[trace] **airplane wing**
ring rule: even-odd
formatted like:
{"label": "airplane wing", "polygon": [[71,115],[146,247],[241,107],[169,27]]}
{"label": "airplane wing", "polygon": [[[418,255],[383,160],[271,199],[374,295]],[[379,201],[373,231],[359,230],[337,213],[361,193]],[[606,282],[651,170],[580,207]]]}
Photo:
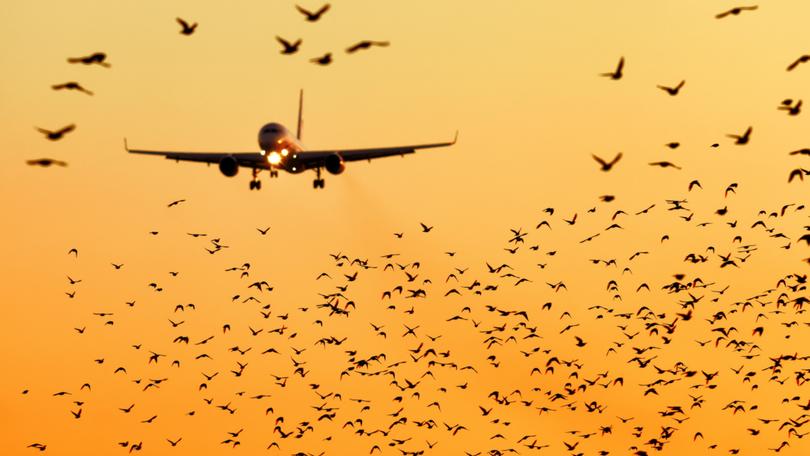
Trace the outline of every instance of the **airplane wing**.
{"label": "airplane wing", "polygon": [[453,145],[457,142],[458,133],[456,133],[454,140],[447,142],[378,148],[324,150],[314,151],[306,151],[299,153],[300,159],[308,164],[314,164],[323,161],[328,156],[335,154],[340,155],[345,162],[353,161],[368,160],[391,156],[402,156],[413,153],[418,150],[424,149],[445,147]]}
{"label": "airplane wing", "polygon": [[197,152],[163,151],[129,149],[125,140],[125,148],[129,153],[161,156],[167,159],[178,161],[186,161],[217,164],[225,157],[229,156],[235,158],[240,166],[269,169],[269,164],[263,155],[259,152]]}

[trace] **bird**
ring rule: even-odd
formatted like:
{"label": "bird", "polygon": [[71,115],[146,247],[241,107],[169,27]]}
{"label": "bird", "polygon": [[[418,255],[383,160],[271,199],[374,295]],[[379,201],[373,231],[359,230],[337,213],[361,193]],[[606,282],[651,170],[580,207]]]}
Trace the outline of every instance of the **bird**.
{"label": "bird", "polygon": [[801,181],[805,180],[804,179],[805,174],[806,175],[810,176],[810,169],[796,168],[790,172],[788,179],[788,183],[790,183],[795,179],[793,178],[797,178]]}
{"label": "bird", "polygon": [[196,22],[192,24],[189,23],[185,20],[179,17],[176,18],[177,23],[181,26],[180,34],[188,36],[194,33],[198,25]]}
{"label": "bird", "polygon": [[38,159],[28,160],[27,159],[26,164],[33,166],[47,167],[54,166],[67,167],[68,163],[64,161],[48,158],[42,158]]}
{"label": "bird", "polygon": [[106,68],[112,67],[106,60],[107,56],[106,53],[100,52],[96,52],[89,55],[81,57],[75,57],[66,59],[68,62],[74,64],[79,64],[89,65],[96,64]]}
{"label": "bird", "polygon": [[657,166],[663,168],[667,168],[671,167],[678,170],[681,170],[682,168],[668,161],[660,161],[656,162],[652,162],[648,164],[651,166]]}
{"label": "bird", "polygon": [[661,85],[657,85],[657,89],[658,88],[666,92],[671,96],[677,96],[679,93],[680,89],[684,86],[686,81],[682,79],[676,86],[672,87],[665,86]]}
{"label": "bird", "polygon": [[169,204],[166,206],[170,208],[178,205],[187,201],[184,199],[178,199],[180,200],[175,200],[169,203]]}
{"label": "bird", "polygon": [[81,92],[91,96],[93,95],[93,92],[86,89],[77,82],[73,81],[63,83],[55,84],[50,87],[54,90],[73,90]]}
{"label": "bird", "polygon": [[310,11],[305,9],[298,5],[295,5],[296,9],[305,16],[306,20],[310,22],[315,22],[319,20],[322,16],[324,14],[330,9],[331,5],[327,3],[322,6],[316,11],[314,13]]}
{"label": "bird", "polygon": [[373,46],[380,47],[388,47],[390,44],[390,42],[386,41],[363,40],[351,46],[346,49],[346,53],[350,54],[362,50],[368,49]]}
{"label": "bird", "polygon": [[267,234],[270,228],[269,225],[266,229],[256,228],[259,233],[264,236],[265,235]]}
{"label": "bird", "polygon": [[422,232],[426,233],[430,232],[433,228],[433,226],[428,226],[425,224],[420,222],[420,225],[422,229]]}
{"label": "bird", "polygon": [[62,139],[64,135],[75,130],[76,127],[75,124],[71,124],[54,131],[45,129],[39,127],[35,127],[36,130],[45,135],[48,140],[55,141]]}
{"label": "bird", "polygon": [[795,69],[798,65],[810,61],[810,55],[806,54],[804,55],[803,55],[798,58],[787,67],[786,71],[791,71]]}
{"label": "bird", "polygon": [[620,80],[623,76],[623,71],[625,60],[623,56],[622,56],[619,61],[616,68],[613,72],[601,73],[600,76],[607,77],[613,80]]}
{"label": "bird", "polygon": [[294,54],[298,52],[299,48],[302,43],[302,39],[299,39],[294,42],[287,41],[286,39],[276,36],[276,40],[284,47],[280,52],[281,54],[288,55]]}
{"label": "bird", "polygon": [[802,104],[802,100],[798,100],[794,105],[792,99],[785,99],[776,109],[786,111],[788,115],[793,116],[800,114]]}
{"label": "bird", "polygon": [[753,6],[748,6],[736,7],[726,11],[720,13],[715,16],[716,19],[721,19],[731,15],[739,15],[743,11],[753,11],[759,8],[756,4]]}
{"label": "bird", "polygon": [[752,127],[749,126],[746,130],[742,135],[728,134],[725,136],[735,139],[735,145],[744,145],[748,143],[750,139],[750,136],[752,132]]}
{"label": "bird", "polygon": [[332,55],[331,53],[327,53],[323,55],[323,56],[310,59],[310,62],[323,66],[329,65],[332,61]]}
{"label": "bird", "polygon": [[593,159],[597,161],[601,166],[601,170],[605,172],[610,171],[615,164],[622,158],[623,154],[620,152],[609,162],[607,162],[603,159],[593,154],[592,155]]}

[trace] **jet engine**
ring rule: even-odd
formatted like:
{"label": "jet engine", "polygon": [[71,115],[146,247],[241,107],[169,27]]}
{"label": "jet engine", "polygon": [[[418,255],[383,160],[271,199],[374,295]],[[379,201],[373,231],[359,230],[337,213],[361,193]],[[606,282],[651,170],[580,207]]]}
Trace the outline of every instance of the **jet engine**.
{"label": "jet engine", "polygon": [[339,154],[335,153],[326,157],[324,162],[324,166],[326,170],[330,173],[335,175],[340,174],[345,170],[345,164],[343,158]]}
{"label": "jet engine", "polygon": [[219,169],[224,176],[230,177],[234,177],[238,172],[239,167],[236,159],[232,156],[225,156],[220,160],[219,165]]}

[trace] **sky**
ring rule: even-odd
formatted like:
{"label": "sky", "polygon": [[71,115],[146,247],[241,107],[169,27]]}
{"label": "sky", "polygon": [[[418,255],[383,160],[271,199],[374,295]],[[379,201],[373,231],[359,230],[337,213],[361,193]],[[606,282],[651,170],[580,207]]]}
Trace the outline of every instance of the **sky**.
{"label": "sky", "polygon": [[[807,319],[802,309],[775,304],[807,295],[798,280],[807,275],[808,180],[787,182],[791,169],[808,168],[808,156],[788,153],[808,147],[806,115],[789,116],[779,104],[806,98],[810,68],[785,69],[806,51],[808,3],[800,1],[762,2],[757,9],[716,20],[715,15],[742,4],[723,1],[506,2],[335,1],[318,22],[307,22],[290,1],[27,2],[10,0],[0,21],[0,101],[0,201],[4,208],[0,295],[6,321],[0,339],[5,366],[0,381],[0,408],[9,418],[0,437],[0,454],[34,454],[38,442],[51,454],[115,454],[141,442],[141,454],[264,453],[359,454],[379,445],[383,453],[465,454],[512,448],[523,454],[633,454],[668,426],[676,428],[660,454],[713,453],[767,454],[786,440],[782,454],[807,454],[810,442],[786,431],[806,419],[807,389],[791,375],[806,369]],[[304,90],[303,144],[313,149],[371,147],[458,140],[455,146],[348,166],[342,175],[325,175],[325,190],[312,190],[313,172],[263,179],[262,191],[248,191],[249,169],[228,179],[215,167],[126,154],[122,142],[143,149],[202,151],[256,151],[259,127],[274,120],[294,130],[300,89]],[[716,328],[733,326],[740,332],[727,338],[759,346],[750,360],[718,341]],[[350,316],[328,315],[324,296],[347,284]],[[419,345],[451,354],[443,359],[467,371],[412,360]],[[344,423],[363,416],[365,430],[384,429],[402,415],[409,420],[386,435],[355,435]],[[625,380],[551,402],[550,395],[598,377],[598,382]],[[339,375],[354,361],[381,353],[387,357],[367,369],[381,375]],[[661,288],[678,274],[712,285],[670,293]],[[65,59],[105,51],[111,68],[70,64]],[[380,297],[398,285],[428,290],[427,298]],[[390,41],[390,46],[347,54],[344,49],[363,39]],[[304,40],[299,53],[282,56],[275,36]],[[48,141],[35,128],[57,129],[70,123],[77,127],[58,141]],[[645,324],[672,323],[679,327],[667,343]],[[542,375],[530,372],[554,357],[575,362]],[[50,85],[76,80],[95,94],[52,90]],[[28,167],[27,159],[63,159],[68,167]],[[690,320],[678,316],[690,294],[701,297]],[[200,24],[192,36],[179,35],[178,16]],[[609,173],[601,171],[592,154],[607,159],[624,155]],[[769,381],[773,358],[796,353],[775,376]],[[670,405],[686,409],[682,423],[659,413]],[[626,61],[620,81],[598,76],[613,70],[622,56]],[[460,287],[476,281],[498,287],[480,294]],[[658,373],[681,362],[697,375]],[[731,137],[753,127],[749,144],[737,146]],[[420,379],[423,383],[403,391],[388,382]],[[328,51],[335,60],[326,67],[308,61]],[[705,264],[682,261],[689,252],[707,256]],[[655,378],[678,379],[644,394]],[[686,81],[677,97],[658,89]],[[242,428],[237,449],[221,443]],[[497,403],[490,394],[515,392],[508,403]],[[722,408],[733,400],[745,401],[741,413]],[[248,277],[224,270],[248,263]],[[204,391],[202,373],[220,372]],[[318,421],[325,407],[335,407],[336,417]],[[685,210],[672,210],[666,200],[685,200]],[[737,254],[736,264],[720,268],[727,253]],[[629,359],[656,357],[646,369]],[[263,279],[273,291],[246,287]],[[226,248],[207,254],[215,237]],[[486,264],[512,267],[491,275]],[[405,326],[420,325],[415,336],[404,336]],[[149,364],[149,350],[168,356]],[[371,400],[368,412],[350,397]],[[333,335],[342,345],[315,343]],[[663,160],[682,169],[649,166]],[[614,258],[616,267],[588,261]],[[467,427],[455,435],[443,423]],[[169,378],[144,392],[151,379]],[[721,373],[708,382],[700,371]],[[749,258],[739,246],[756,245]],[[530,326],[542,337],[525,339]],[[595,400],[605,411],[585,410]],[[503,342],[486,347],[489,334]],[[414,424],[432,418],[435,428]],[[272,375],[290,377],[283,387]],[[173,310],[192,302],[197,310]],[[302,360],[306,375],[293,373]],[[298,3],[314,11],[321,3]],[[230,403],[236,413],[214,407]],[[711,319],[724,311],[730,321]],[[259,354],[272,346],[281,354]]]}

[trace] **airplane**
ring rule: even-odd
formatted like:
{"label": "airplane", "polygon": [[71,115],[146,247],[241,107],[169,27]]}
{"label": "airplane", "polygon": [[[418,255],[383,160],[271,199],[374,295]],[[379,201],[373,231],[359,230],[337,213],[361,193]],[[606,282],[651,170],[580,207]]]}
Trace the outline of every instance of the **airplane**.
{"label": "airplane", "polygon": [[162,156],[169,160],[199,162],[210,164],[217,163],[222,174],[228,177],[236,176],[240,167],[252,169],[252,179],[249,186],[250,190],[261,190],[261,182],[258,177],[260,171],[269,170],[271,178],[278,177],[279,169],[295,175],[309,169],[315,170],[317,176],[313,182],[313,189],[324,188],[325,182],[321,175],[321,168],[334,175],[341,174],[345,169],[346,162],[374,159],[391,156],[410,154],[418,150],[451,146],[457,142],[458,131],[452,141],[446,142],[377,148],[306,150],[301,142],[303,95],[303,90],[299,94],[299,104],[297,130],[295,135],[282,125],[275,122],[268,123],[261,128],[258,135],[259,151],[251,152],[189,152],[130,149],[125,138],[124,147],[128,153]]}

